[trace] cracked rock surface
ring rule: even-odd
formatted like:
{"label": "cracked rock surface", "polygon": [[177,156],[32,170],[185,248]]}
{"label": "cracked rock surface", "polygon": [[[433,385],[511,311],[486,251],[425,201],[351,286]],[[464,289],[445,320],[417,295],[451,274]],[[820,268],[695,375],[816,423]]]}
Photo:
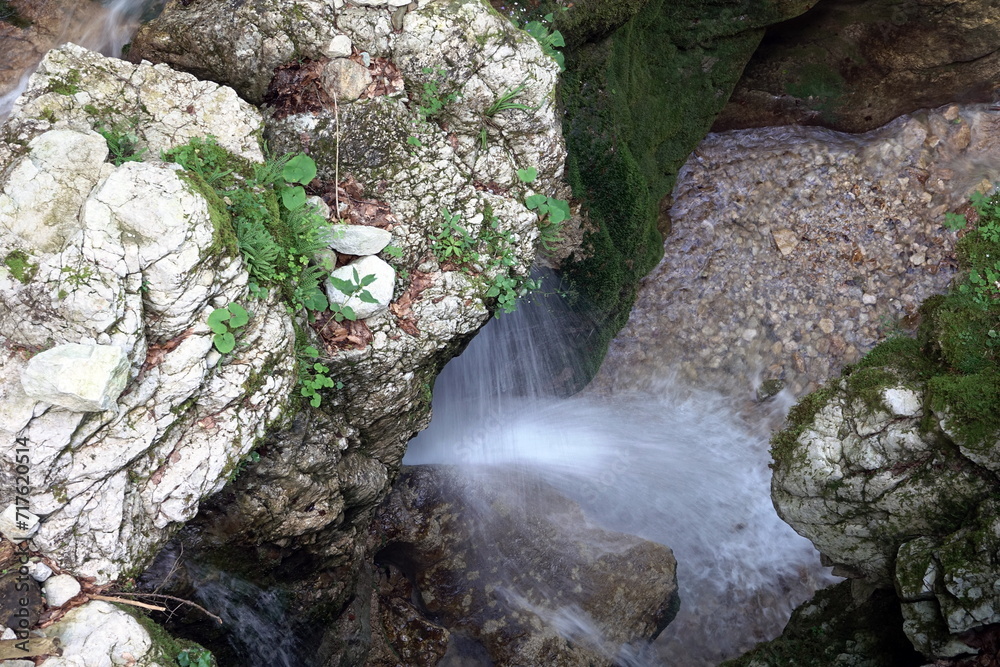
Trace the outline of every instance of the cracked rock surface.
{"label": "cracked rock surface", "polygon": [[[245,299],[247,277],[240,260],[217,253],[207,202],[179,174],[177,165],[160,163],[154,156],[195,136],[214,134],[232,151],[259,161],[260,114],[226,89],[165,68],[109,60],[70,44],[47,55],[3,130],[0,159],[0,255],[5,259],[0,271],[0,445],[5,461],[13,462],[15,447],[29,450],[30,510],[42,518],[35,546],[69,572],[106,582],[142,568],[177,528],[196,513],[200,500],[222,488],[235,466],[287,406],[293,367],[291,322],[275,301],[258,303],[236,354],[224,358],[214,350],[206,319],[214,308]],[[117,347],[127,357],[127,385],[112,409],[87,414],[37,401],[26,395],[18,379],[33,353],[67,342]],[[107,143],[92,127],[130,117],[151,161],[109,164]],[[5,485],[0,500],[13,503],[14,467],[6,462],[0,473]],[[178,110],[178,99],[190,104]]]}

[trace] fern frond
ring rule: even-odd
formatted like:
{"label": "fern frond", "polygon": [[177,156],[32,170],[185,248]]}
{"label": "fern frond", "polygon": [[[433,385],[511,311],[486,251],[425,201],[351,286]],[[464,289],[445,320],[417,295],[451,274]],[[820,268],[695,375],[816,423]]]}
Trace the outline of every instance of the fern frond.
{"label": "fern frond", "polygon": [[237,240],[240,250],[248,265],[248,271],[253,278],[259,282],[264,283],[274,280],[276,276],[276,267],[281,254],[281,249],[265,226],[260,221],[243,219],[236,221]]}

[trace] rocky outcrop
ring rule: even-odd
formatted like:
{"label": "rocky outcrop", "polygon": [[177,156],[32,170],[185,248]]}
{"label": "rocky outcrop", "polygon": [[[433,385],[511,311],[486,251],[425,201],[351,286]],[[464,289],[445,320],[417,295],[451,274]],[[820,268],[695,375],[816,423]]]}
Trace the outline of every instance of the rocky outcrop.
{"label": "rocky outcrop", "polygon": [[28,77],[49,50],[67,41],[117,56],[136,28],[142,8],[119,2],[109,4],[95,3],[88,0],[5,0],[0,6],[0,40],[5,56],[0,65],[0,120],[7,116],[15,99],[25,88]]}
{"label": "rocky outcrop", "polygon": [[954,105],[901,118],[867,135],[846,135],[819,128],[765,128],[708,135],[689,159],[679,177],[670,214],[675,224],[659,266],[645,279],[630,320],[608,353],[626,372],[597,378],[601,385],[624,389],[675,369],[686,379],[699,384],[721,385],[735,381],[742,390],[761,380],[780,380],[796,394],[814,389],[846,363],[855,362],[884,335],[914,327],[922,299],[945,290],[956,272],[955,233],[944,227],[946,212],[968,210],[968,195],[990,188],[1000,166],[995,157],[1000,146],[1000,112],[981,105],[964,107]]}
{"label": "rocky outcrop", "polygon": [[732,96],[712,127],[716,130],[795,124],[820,125],[847,132],[864,132],[878,127],[901,115],[948,103],[985,103],[998,101],[996,83],[1000,70],[1000,23],[995,19],[996,9],[991,0],[968,0],[957,4],[932,1],[867,0],[860,2],[825,0],[795,20],[772,27],[749,63]]}
{"label": "rocky outcrop", "polygon": [[662,0],[611,2],[577,2],[567,11],[556,10],[555,27],[567,32],[566,67],[560,87],[561,103],[566,110],[563,125],[570,156],[567,173],[575,195],[585,202],[591,225],[581,251],[564,264],[577,289],[586,296],[598,332],[589,338],[591,371],[595,373],[608,343],[626,321],[640,279],[654,268],[662,253],[662,238],[671,228],[666,212],[677,173],[725,103],[768,25],[795,17],[810,8],[815,0],[790,0],[762,3],[741,0],[709,8],[701,1]]}
{"label": "rocky outcrop", "polygon": [[[478,646],[495,665],[609,665],[629,652],[629,644],[651,641],[675,615],[678,605],[674,559],[668,548],[630,536],[605,531],[591,524],[578,506],[541,481],[510,470],[463,471],[441,467],[420,466],[406,470],[376,516],[370,539],[379,547],[375,557],[381,589],[375,608],[390,618],[407,617],[402,611],[448,629],[451,656],[471,655],[471,646]],[[416,644],[427,631],[415,635],[400,631],[387,639],[394,652]],[[412,584],[400,588],[400,579]]]}
{"label": "rocky outcrop", "polygon": [[[173,166],[156,161],[155,156],[196,136],[215,135],[231,152],[260,161],[260,116],[231,91],[158,66],[124,64],[69,45],[47,56],[3,131],[0,158],[5,178],[0,193],[0,254],[5,258],[0,283],[0,335],[3,341],[0,428],[4,506],[15,503],[14,490],[42,520],[33,541],[40,551],[73,573],[106,582],[141,568],[179,526],[194,515],[201,499],[219,490],[244,456],[286,407],[294,378],[291,322],[275,299],[259,303],[243,337],[238,363],[215,352],[206,319],[214,307],[245,299],[247,278],[240,259],[220,254],[208,202]],[[116,389],[88,403],[79,398],[98,369],[85,359],[62,361],[70,366],[57,377],[59,394],[46,394],[34,368],[56,351],[33,354],[66,344],[72,349],[112,350],[125,373]],[[125,122],[153,161],[110,164],[108,142],[92,128],[115,128]],[[15,449],[26,450],[27,481],[15,485]],[[73,364],[88,364],[87,372],[75,382]]]}
{"label": "rocky outcrop", "polygon": [[[920,311],[922,322],[916,339],[894,337],[880,345],[828,386],[804,398],[791,412],[785,428],[774,437],[772,498],[779,513],[798,532],[808,537],[843,574],[864,580],[864,586],[894,590],[902,612],[902,630],[922,655],[939,659],[967,656],[981,649],[984,659],[994,651],[993,631],[1000,619],[999,568],[996,557],[1000,527],[997,472],[1000,467],[1000,412],[1000,364],[995,341],[1000,320],[1000,283],[996,281],[1000,246],[1000,194],[977,200],[974,214],[957,247],[962,270],[949,293],[926,300]],[[951,222],[966,228],[965,219]]]}

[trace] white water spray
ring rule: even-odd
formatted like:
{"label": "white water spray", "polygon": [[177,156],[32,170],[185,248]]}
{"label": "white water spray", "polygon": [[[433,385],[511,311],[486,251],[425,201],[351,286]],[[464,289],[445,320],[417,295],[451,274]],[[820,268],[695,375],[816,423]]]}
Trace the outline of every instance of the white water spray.
{"label": "white water spray", "polygon": [[[46,50],[71,42],[111,57],[121,57],[124,46],[129,42],[137,30],[142,17],[162,4],[164,0],[106,0],[100,4],[90,2],[72,3],[66,2],[61,5],[57,25],[48,27],[48,36],[36,34],[34,46],[37,52],[37,59],[28,71],[23,72],[13,88],[0,94],[0,123],[8,116],[15,101],[26,88],[29,78]],[[6,48],[16,48],[7,44]]]}
{"label": "white water spray", "polygon": [[[682,387],[666,376],[640,391],[606,397],[588,391],[569,398],[557,398],[543,390],[555,369],[546,349],[530,343],[537,332],[557,341],[558,322],[546,306],[536,304],[493,322],[474,339],[468,350],[445,369],[435,387],[433,422],[409,445],[405,464],[444,463],[476,467],[499,465],[497,474],[518,475],[518,470],[538,476],[581,504],[592,518],[609,530],[634,534],[670,547],[677,558],[682,611],[651,650],[616,658],[629,665],[712,665],[780,632],[792,609],[831,579],[820,569],[815,549],[776,516],[769,497],[768,437],[775,415],[758,405],[739,415],[738,400],[718,391]],[[562,610],[550,618],[553,627],[568,626]],[[786,405],[776,404],[769,411],[783,413]]]}

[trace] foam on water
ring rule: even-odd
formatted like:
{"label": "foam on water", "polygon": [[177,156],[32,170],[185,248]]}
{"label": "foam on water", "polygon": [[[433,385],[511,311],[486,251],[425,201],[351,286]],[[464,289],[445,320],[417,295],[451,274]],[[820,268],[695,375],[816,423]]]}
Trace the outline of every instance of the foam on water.
{"label": "foam on water", "polygon": [[[536,332],[565,350],[567,341],[559,339],[559,316],[547,302],[489,323],[460,358],[452,361],[438,379],[434,393],[434,416],[430,427],[410,443],[404,464],[442,463],[464,465],[481,473],[489,465],[515,485],[519,474],[538,476],[581,504],[590,517],[607,529],[634,534],[670,547],[677,558],[682,611],[652,650],[629,648],[615,657],[625,665],[712,665],[780,632],[793,608],[810,596],[815,588],[832,580],[821,570],[814,547],[778,518],[771,504],[768,445],[769,427],[787,408],[789,397],[781,397],[766,410],[721,391],[683,387],[673,377],[661,377],[641,391],[609,396],[586,392],[565,399],[550,395],[546,375],[559,370],[545,347],[532,343]],[[531,609],[571,637],[592,626],[585,617],[569,623],[570,615],[564,605],[547,613]]]}

